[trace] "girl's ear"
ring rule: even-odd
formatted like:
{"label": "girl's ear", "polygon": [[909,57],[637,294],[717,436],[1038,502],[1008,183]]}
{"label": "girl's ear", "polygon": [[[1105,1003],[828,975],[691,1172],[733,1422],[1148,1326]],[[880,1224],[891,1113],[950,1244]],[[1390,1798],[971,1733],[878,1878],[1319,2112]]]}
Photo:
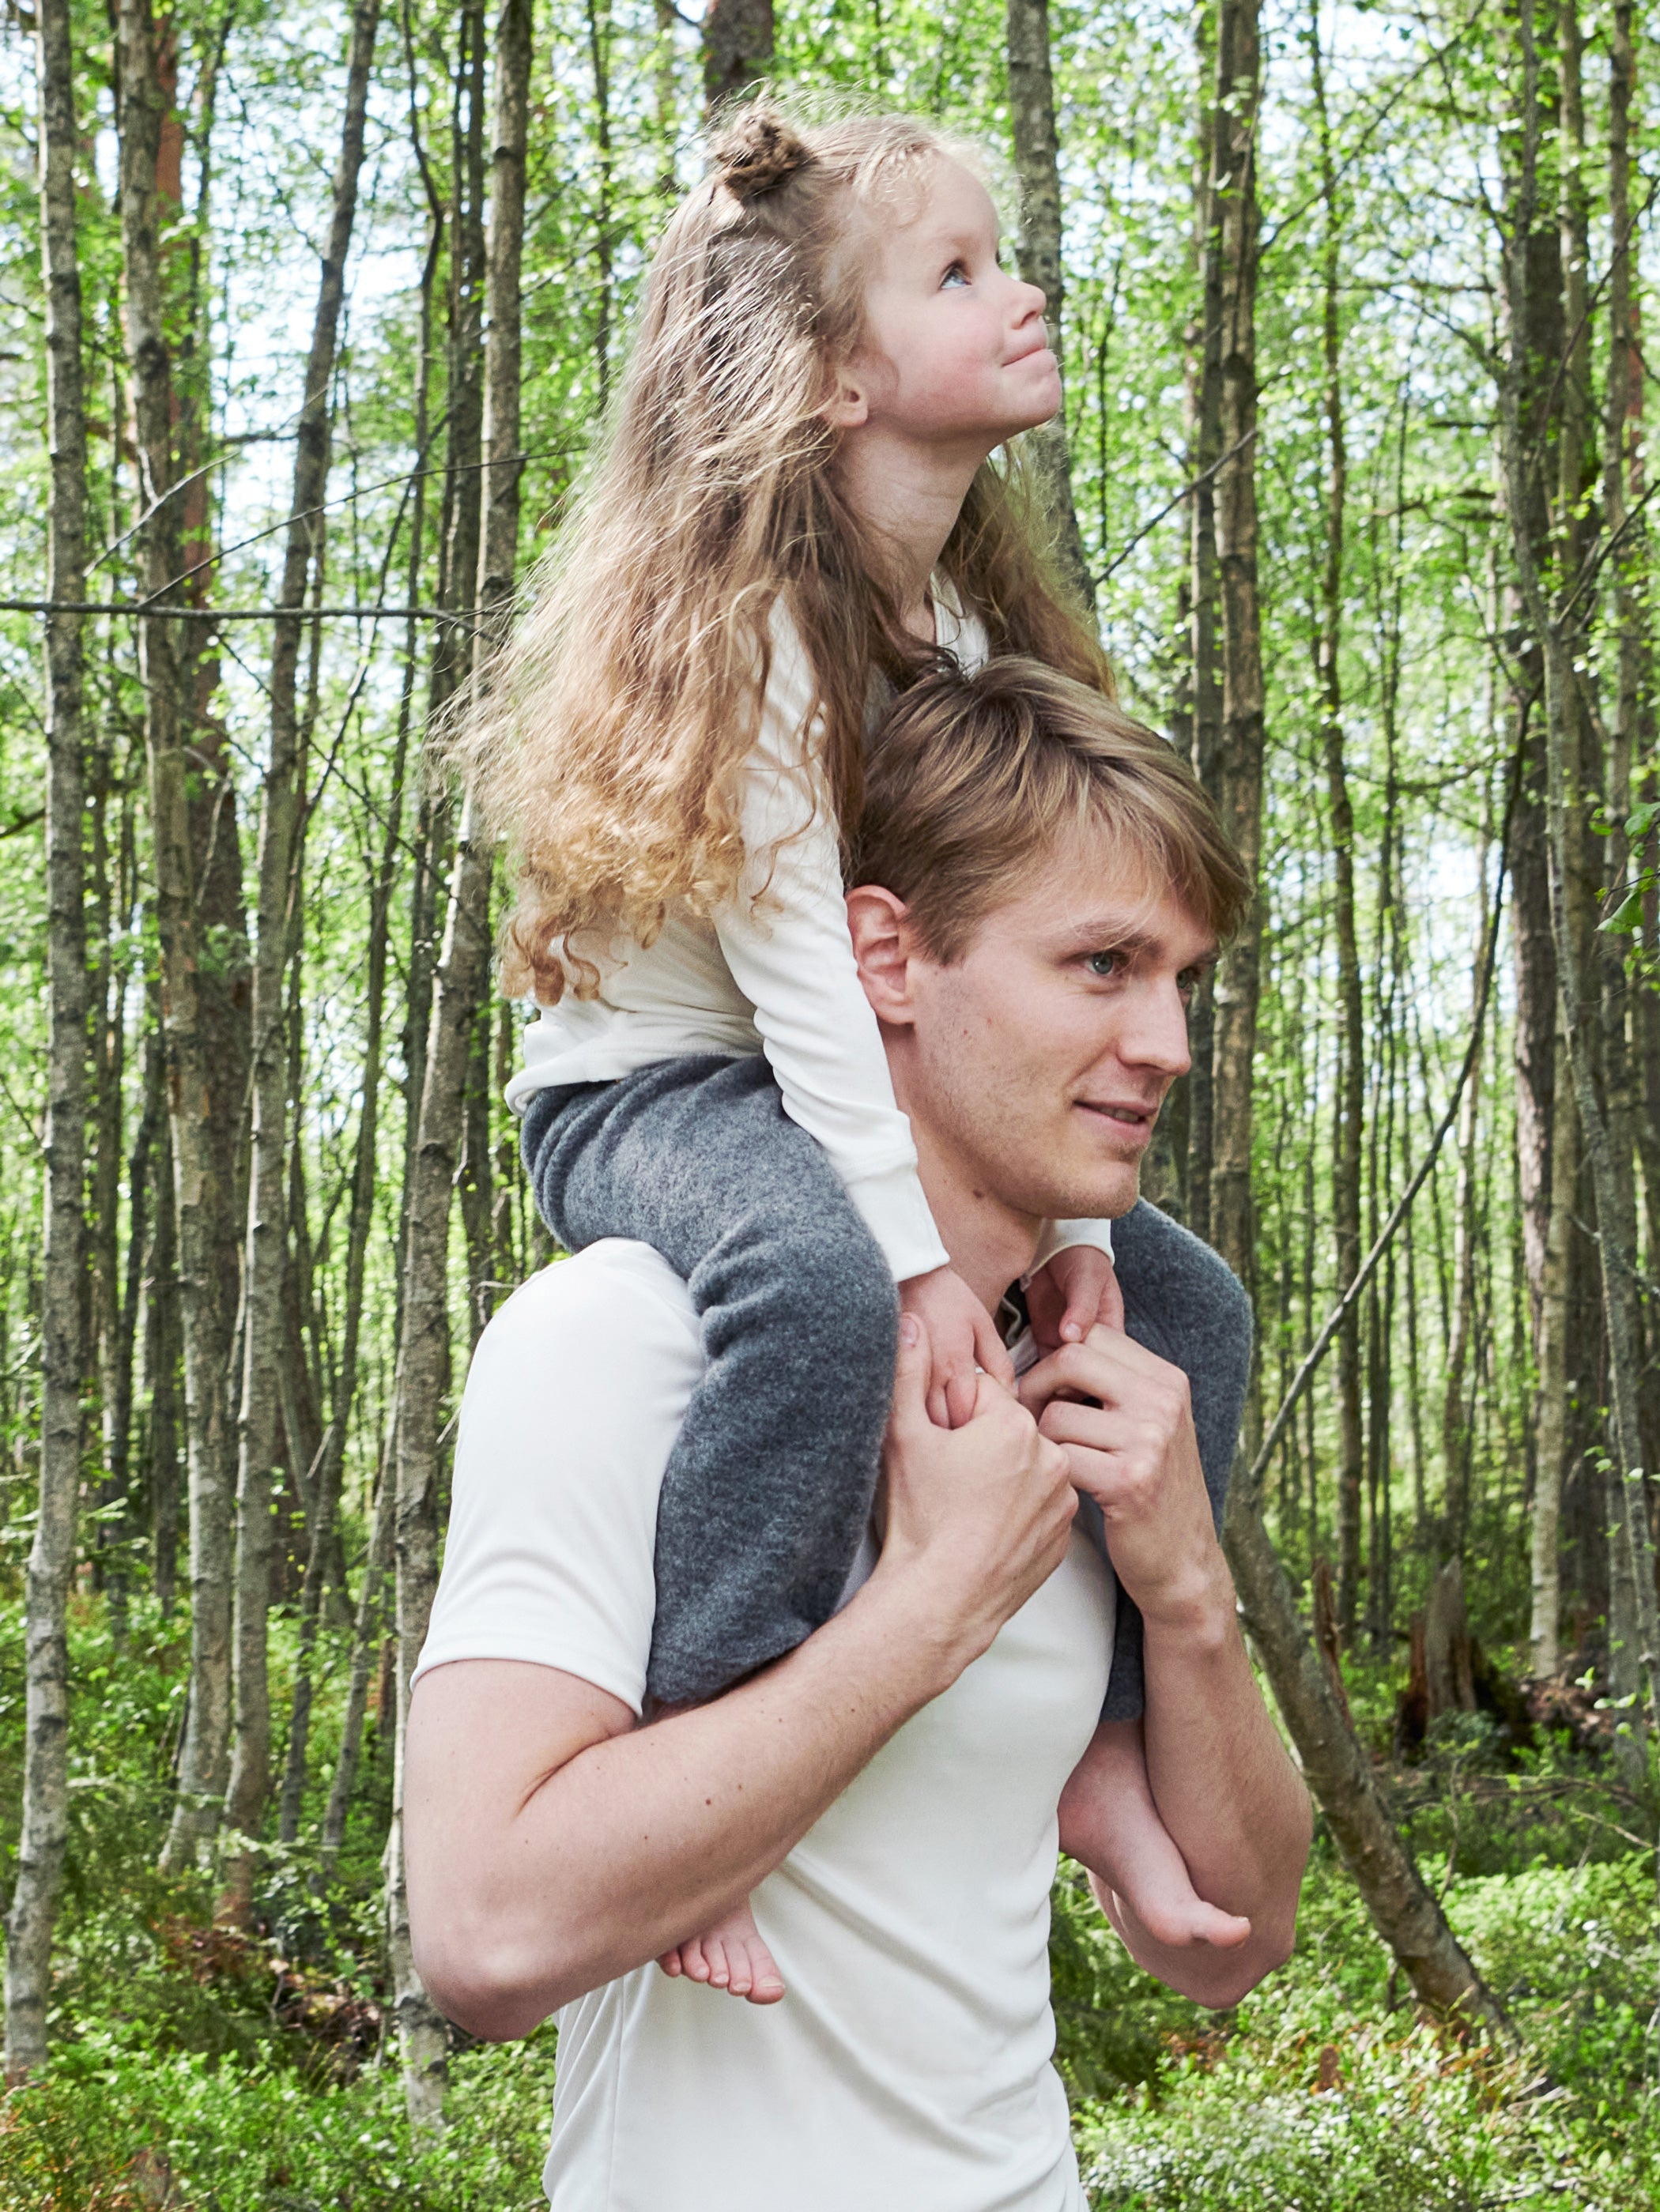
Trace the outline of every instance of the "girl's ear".
{"label": "girl's ear", "polygon": [[909,1027],[915,1018],[911,964],[916,948],[905,903],[885,888],[860,884],[848,893],[846,902],[849,930],[860,981],[878,1020],[891,1027]]}
{"label": "girl's ear", "polygon": [[861,426],[869,418],[870,401],[866,381],[855,362],[840,364],[832,374],[830,396],[818,410],[824,420],[833,428],[842,432]]}

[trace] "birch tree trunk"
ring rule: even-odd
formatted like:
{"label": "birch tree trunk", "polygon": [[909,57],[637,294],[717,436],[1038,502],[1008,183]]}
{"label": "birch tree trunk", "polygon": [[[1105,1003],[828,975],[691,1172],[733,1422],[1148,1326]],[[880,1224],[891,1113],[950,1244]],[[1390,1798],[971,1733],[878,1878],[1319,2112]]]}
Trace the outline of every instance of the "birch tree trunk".
{"label": "birch tree trunk", "polygon": [[[1602,432],[1602,488],[1605,526],[1613,541],[1616,702],[1610,733],[1607,869],[1610,883],[1622,884],[1631,860],[1626,826],[1633,805],[1633,765],[1653,759],[1652,666],[1645,586],[1649,548],[1643,507],[1641,434],[1643,369],[1637,343],[1630,197],[1630,114],[1635,74],[1631,6],[1620,0],[1611,26],[1608,117],[1609,221],[1612,235],[1608,285],[1609,351]],[[1608,958],[1606,938],[1601,945],[1601,1029],[1613,1146],[1620,1158],[1631,1129],[1641,1157],[1651,1222],[1660,1200],[1660,1132],[1652,1117],[1651,1066],[1658,1009],[1652,987],[1630,990],[1624,963]],[[1617,1516],[1611,1516],[1609,1670],[1613,1694],[1622,1702],[1640,1689],[1641,1620],[1632,1557]],[[1621,1728],[1614,1741],[1623,1777],[1630,1786],[1643,1787],[1648,1768],[1642,1729]],[[1635,1206],[1630,1227],[1633,1261],[1637,1249]],[[1649,1314],[1651,1364],[1654,1323]]]}
{"label": "birch tree trunk", "polygon": [[394,1454],[386,1451],[374,1497],[370,1536],[356,1611],[339,1753],[324,1818],[319,1856],[319,1882],[325,1887],[343,1845],[361,1752],[371,1669],[382,1648],[386,1574],[392,1554],[396,1478]]}
{"label": "birch tree trunk", "polygon": [[1556,1674],[1560,1662],[1559,1629],[1560,1605],[1560,1528],[1563,1468],[1566,1452],[1568,1249],[1578,1164],[1577,1131],[1565,1035],[1559,1030],[1555,1084],[1558,1102],[1554,1134],[1548,1227],[1541,1273],[1538,1338],[1540,1364],[1535,1406],[1535,1473],[1530,1540],[1530,1665],[1533,1676],[1542,1680]]}
{"label": "birch tree trunk", "polygon": [[[1526,242],[1537,221],[1542,123],[1540,58],[1533,0],[1518,0],[1516,21],[1521,131],[1505,258],[1511,344],[1499,381],[1501,445],[1516,569],[1523,605],[1544,650],[1550,915],[1562,994],[1570,1073],[1596,1200],[1602,1311],[1608,1350],[1612,1478],[1633,1583],[1639,1651],[1652,1723],[1660,1717],[1660,1628],[1639,1414],[1640,1343],[1635,1271],[1636,1205],[1625,1039],[1597,1035],[1600,1008],[1623,992],[1623,977],[1608,973],[1623,960],[1618,940],[1599,933],[1592,945],[1592,960],[1602,974],[1589,973],[1571,904],[1584,808],[1575,739],[1580,699],[1574,665],[1577,647],[1568,592],[1560,584],[1553,596],[1525,528],[1529,473],[1540,462],[1524,442],[1518,334],[1527,331],[1530,270]],[[1597,1043],[1614,1049],[1599,1072]]]}
{"label": "birch tree trunk", "polygon": [[[81,1397],[86,1352],[81,1291],[86,1091],[87,978],[83,866],[83,670],[81,617],[59,613],[46,618],[47,1098],[41,1285],[41,1391],[39,1505],[25,1585],[25,1742],[17,1874],[6,1924],[5,2070],[15,2083],[46,2062],[53,1927],[64,1872],[68,1802],[68,1660],[65,1607],[75,1557],[82,1442]],[[74,160],[77,144],[69,0],[41,0],[35,12],[40,98],[40,185],[45,288],[50,480],[47,596],[75,601],[85,597],[86,436]]]}
{"label": "birch tree trunk", "polygon": [[[445,2069],[444,2028],[416,1973],[410,1940],[403,1858],[402,1810],[410,1680],[425,1635],[436,1577],[441,1413],[449,1369],[447,1245],[452,1188],[464,1128],[471,1039],[489,975],[489,897],[493,854],[476,825],[471,796],[465,801],[456,844],[444,944],[435,984],[406,1224],[401,1332],[395,1392],[396,1723],[392,1826],[387,1850],[388,1929],[406,2100],[412,2124],[430,2129],[441,2123]],[[517,552],[520,477],[520,289],[529,76],[532,45],[532,0],[505,0],[496,30],[484,375],[483,527],[477,550],[477,600],[498,625],[510,606]]]}
{"label": "birch tree trunk", "polygon": [[[1337,956],[1339,1065],[1333,1145],[1332,1182],[1337,1293],[1345,1292],[1359,1264],[1365,1076],[1364,1022],[1354,884],[1354,817],[1347,772],[1341,663],[1347,470],[1343,408],[1339,285],[1341,262],[1337,173],[1329,123],[1318,11],[1310,15],[1309,40],[1318,130],[1324,229],[1322,245],[1323,338],[1327,465],[1325,540],[1316,661],[1334,869],[1334,922]],[[1362,1493],[1365,1455],[1360,1373],[1360,1313],[1357,1304],[1345,1317],[1336,1345],[1339,1414],[1337,1624],[1345,1645],[1352,1645],[1356,1633],[1363,1546]]]}
{"label": "birch tree trunk", "polygon": [[[1466,1400],[1476,1295],[1476,1217],[1479,1200],[1476,1146],[1482,1068],[1477,1059],[1461,1102],[1457,1130],[1451,1287],[1452,1323],[1443,1391],[1442,1436],[1446,1506],[1446,1553],[1448,1559],[1462,1562],[1468,1539],[1473,1435]],[[1481,895],[1473,970],[1478,989],[1486,969],[1490,911],[1486,890],[1487,846],[1484,835],[1477,870]]]}
{"label": "birch tree trunk", "polygon": [[1502,2037],[1510,2034],[1503,2013],[1456,1936],[1399,1834],[1373,1765],[1342,1708],[1326,1662],[1298,1615],[1291,1586],[1262,1522],[1259,1499],[1237,1468],[1229,1493],[1225,1531],[1227,1550],[1247,1630],[1267,1672],[1304,1774],[1376,1928],[1407,1974],[1419,2002],[1440,2016],[1462,2016]]}
{"label": "birch tree trunk", "polygon": [[[174,1809],[161,1860],[170,1872],[190,1864],[219,1824],[228,1769],[234,1450],[228,1417],[228,1381],[234,1319],[221,1263],[230,1197],[221,1172],[221,1132],[215,1124],[213,1073],[198,978],[202,965],[176,626],[163,611],[139,623],[140,674],[143,684],[163,1032],[166,1046],[184,1352],[188,1465],[192,1619],[189,1704]],[[179,536],[172,445],[172,374],[158,228],[157,160],[167,102],[158,47],[168,32],[154,22],[147,0],[119,0],[120,192],[127,349],[145,520],[138,534],[145,592],[166,597],[179,575]]]}
{"label": "birch tree trunk", "polygon": [[[1223,691],[1219,653],[1219,599],[1215,520],[1215,474],[1221,455],[1222,289],[1220,251],[1214,200],[1217,149],[1214,7],[1205,5],[1196,17],[1197,137],[1194,197],[1195,242],[1201,280],[1199,323],[1189,341],[1195,356],[1188,458],[1190,475],[1189,600],[1191,763],[1207,793],[1219,803]],[[1192,1068],[1185,1082],[1188,1094],[1188,1226],[1206,1241],[1211,1237],[1211,1184],[1214,1150],[1213,1063],[1215,1015],[1214,975],[1207,973],[1189,1014]]]}
{"label": "birch tree trunk", "polygon": [[379,19],[379,0],[357,0],[353,12],[344,118],[304,385],[270,678],[271,737],[259,831],[258,933],[252,980],[252,1121],[243,1284],[243,1366],[239,1448],[234,1635],[234,1752],[227,1808],[231,1826],[249,1838],[257,1835],[269,1793],[271,1727],[266,1648],[271,1583],[272,1470],[278,1454],[284,1325],[282,1294],[288,1242],[285,1203],[288,1042],[283,1019],[287,973],[296,936],[304,774],[297,690],[304,608],[330,469],[330,392],[363,151],[367,100]]}
{"label": "birch tree trunk", "polygon": [[702,17],[702,65],[706,106],[710,112],[770,73],[775,53],[775,22],[773,0],[710,0]]}
{"label": "birch tree trunk", "polygon": [[[1218,0],[1213,215],[1219,266],[1220,457],[1216,477],[1215,520],[1219,591],[1223,690],[1219,779],[1222,819],[1254,882],[1260,850],[1264,726],[1257,576],[1256,471],[1256,390],[1255,316],[1258,243],[1255,154],[1260,93],[1260,46],[1257,0]],[[1252,1097],[1262,921],[1256,901],[1216,974],[1213,1089],[1213,1149],[1210,1240],[1249,1288],[1253,1281]]]}
{"label": "birch tree trunk", "polygon": [[[1010,114],[1021,202],[1019,266],[1022,278],[1044,291],[1049,343],[1063,364],[1062,318],[1065,301],[1061,190],[1048,0],[1006,0],[1006,22]],[[1051,422],[1025,434],[1025,447],[1053,532],[1056,562],[1064,580],[1082,608],[1092,610],[1096,598],[1073,499],[1064,404]]]}

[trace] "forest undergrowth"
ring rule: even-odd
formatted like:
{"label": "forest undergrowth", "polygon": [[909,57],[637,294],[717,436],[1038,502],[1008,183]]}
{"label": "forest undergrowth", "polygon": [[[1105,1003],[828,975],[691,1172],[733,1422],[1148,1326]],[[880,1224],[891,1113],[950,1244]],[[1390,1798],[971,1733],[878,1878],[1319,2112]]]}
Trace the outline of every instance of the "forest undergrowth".
{"label": "forest undergrowth", "polygon": [[[1496,2206],[1602,2211],[1654,2201],[1660,2178],[1660,2111],[1645,2087],[1659,1961],[1647,1812],[1617,1785],[1607,1763],[1554,1736],[1511,1758],[1487,1722],[1461,1716],[1437,1730],[1421,1763],[1391,1771],[1392,1796],[1423,1869],[1517,2029],[1517,2047],[1502,2054],[1422,2024],[1326,1837],[1316,1838],[1292,1962],[1230,2014],[1204,2014],[1131,1966],[1073,1871],[1057,1883],[1053,1947],[1060,2049],[1085,2177],[1098,2212],[1481,2212]],[[556,2053],[551,2027],[521,2045],[457,2049],[441,2137],[412,2138],[386,2020],[379,1856],[390,1792],[390,1743],[375,1721],[344,1852],[323,1885],[313,1846],[266,1850],[252,1930],[216,1924],[211,1887],[157,1874],[179,1723],[179,1626],[137,1605],[118,1648],[103,1599],[78,1598],[73,1616],[72,1833],[53,2002],[54,2066],[0,2104],[0,2212],[535,2212]],[[0,1805],[15,1806],[21,1743],[21,1616],[0,1613]],[[1357,1666],[1350,1686],[1362,1732],[1384,1746],[1398,1681]],[[318,1715],[323,1775],[342,1662],[331,1670]],[[273,1645],[280,1681],[292,1644],[285,1626]]]}

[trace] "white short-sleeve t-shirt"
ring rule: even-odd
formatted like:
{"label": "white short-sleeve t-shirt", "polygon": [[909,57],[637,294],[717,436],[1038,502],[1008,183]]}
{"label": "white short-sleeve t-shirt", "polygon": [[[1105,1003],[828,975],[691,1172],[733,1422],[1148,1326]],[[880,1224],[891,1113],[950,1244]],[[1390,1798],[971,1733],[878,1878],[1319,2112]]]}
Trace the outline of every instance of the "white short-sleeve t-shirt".
{"label": "white short-sleeve t-shirt", "polygon": [[[1111,1647],[1113,1586],[1098,1554],[1079,1535],[1061,1566],[951,1688],[901,1729],[754,1895],[755,1915],[788,1984],[781,2004],[759,2008],[645,1966],[561,2011],[553,2137],[544,2179],[555,2212],[1085,2212],[1062,2088],[1055,2071],[1047,1946],[1060,1792],[1092,1735],[1105,1690]],[[447,1558],[419,1669],[484,1657],[536,1662],[575,1674],[640,1710],[654,1612],[653,1555],[658,1490],[670,1448],[702,1364],[698,1325],[684,1285],[648,1247],[611,1240],[549,1268],[524,1285],[491,1321],[475,1353],[462,1407]]]}

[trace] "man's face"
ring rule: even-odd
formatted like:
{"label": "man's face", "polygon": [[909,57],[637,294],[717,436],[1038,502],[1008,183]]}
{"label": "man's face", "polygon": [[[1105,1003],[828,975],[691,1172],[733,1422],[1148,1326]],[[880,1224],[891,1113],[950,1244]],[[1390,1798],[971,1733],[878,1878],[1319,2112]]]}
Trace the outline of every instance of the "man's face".
{"label": "man's face", "polygon": [[985,918],[962,957],[949,965],[920,958],[909,968],[912,1020],[891,1042],[897,1088],[926,1157],[1004,1208],[1032,1218],[1118,1218],[1136,1202],[1140,1170],[1168,1087],[1189,1065],[1186,1015],[1194,992],[1217,951],[1211,931],[1100,830],[1071,836],[1020,894]]}

